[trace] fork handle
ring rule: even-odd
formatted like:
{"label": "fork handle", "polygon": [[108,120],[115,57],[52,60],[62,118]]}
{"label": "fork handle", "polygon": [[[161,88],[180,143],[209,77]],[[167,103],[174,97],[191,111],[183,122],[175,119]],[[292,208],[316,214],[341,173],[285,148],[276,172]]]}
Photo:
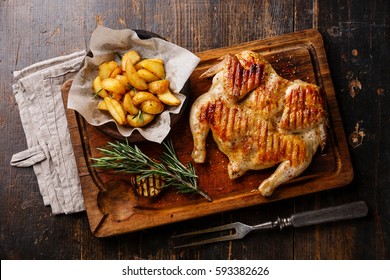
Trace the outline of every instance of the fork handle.
{"label": "fork handle", "polygon": [[293,214],[290,219],[291,224],[295,227],[300,227],[329,222],[342,221],[340,220],[352,219],[366,216],[368,212],[367,204],[363,201],[355,202],[333,207],[324,208],[322,209],[309,211]]}

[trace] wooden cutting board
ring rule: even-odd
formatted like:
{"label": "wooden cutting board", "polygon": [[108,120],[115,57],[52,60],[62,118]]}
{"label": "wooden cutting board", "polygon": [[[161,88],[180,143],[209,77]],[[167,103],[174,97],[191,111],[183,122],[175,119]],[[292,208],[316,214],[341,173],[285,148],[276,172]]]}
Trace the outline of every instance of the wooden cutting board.
{"label": "wooden cutting board", "polygon": [[[309,168],[297,178],[279,187],[270,198],[263,198],[257,190],[258,185],[273,172],[275,168],[265,170],[248,172],[241,178],[234,180],[229,179],[227,172],[228,158],[219,151],[211,136],[207,139],[207,161],[203,164],[195,164],[196,172],[199,178],[199,185],[214,201],[209,202],[199,195],[188,195],[178,194],[173,190],[165,190],[156,199],[142,198],[135,193],[130,182],[130,177],[110,172],[103,172],[91,167],[91,158],[101,156],[96,148],[106,146],[108,142],[117,141],[101,129],[87,124],[81,115],[71,110],[67,110],[67,114],[72,142],[76,157],[86,209],[92,233],[98,237],[103,237],[121,234],[216,213],[275,201],[344,186],[350,183],[353,177],[353,172],[348,148],[328,65],[321,35],[315,30],[306,30],[300,32],[197,53],[201,60],[198,66],[190,77],[189,86],[189,102],[180,120],[172,129],[168,137],[172,140],[179,158],[183,163],[192,162],[191,155],[193,145],[188,118],[190,106],[198,96],[206,92],[212,83],[210,79],[199,80],[200,74],[216,63],[219,58],[228,53],[237,53],[243,50],[250,50],[261,53],[267,58],[279,75],[290,80],[298,79],[317,84],[323,88],[326,94],[330,122],[327,145],[324,151],[315,155]],[[164,149],[157,143],[141,142],[135,144],[151,157],[158,158]],[[63,87],[63,92],[65,104],[71,81],[67,81]]]}

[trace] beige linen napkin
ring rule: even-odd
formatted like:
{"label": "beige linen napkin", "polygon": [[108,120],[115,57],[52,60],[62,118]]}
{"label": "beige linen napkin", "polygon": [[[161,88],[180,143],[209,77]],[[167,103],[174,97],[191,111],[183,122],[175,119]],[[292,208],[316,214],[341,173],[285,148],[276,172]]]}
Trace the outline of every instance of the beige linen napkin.
{"label": "beige linen napkin", "polygon": [[[55,58],[38,63],[19,71],[14,72],[15,81],[13,87],[27,141],[28,149],[12,156],[11,165],[18,167],[33,167],[45,205],[50,205],[54,214],[64,213],[68,214],[85,210],[78,173],[68,127],[61,91],[62,84],[69,79],[74,79],[69,94],[67,108],[77,110],[91,125],[101,125],[107,122],[113,121],[112,117],[106,116],[97,109],[97,99],[93,97],[91,90],[92,79],[96,77],[97,69],[101,62],[114,59],[115,55],[114,51],[121,50],[135,49],[147,57],[159,57],[166,61],[166,78],[170,81],[171,89],[181,100],[182,104],[176,108],[166,109],[164,113],[160,114],[154,124],[138,130],[144,138],[156,142],[161,143],[170,130],[170,115],[179,113],[186,97],[179,92],[199,62],[199,58],[187,50],[166,41],[156,38],[140,40],[135,31],[129,29],[125,30],[114,30],[100,26],[92,34],[90,46],[93,57],[87,56],[85,50],[68,55]],[[118,130],[126,137],[130,136],[134,129],[119,126]]]}
{"label": "beige linen napkin", "polygon": [[84,205],[76,162],[68,128],[64,105],[61,92],[61,86],[67,80],[73,78],[82,67],[86,53],[85,50],[68,55],[54,58],[30,66],[20,71],[14,71],[14,77],[13,92],[18,105],[21,119],[27,141],[28,149],[14,155],[11,160],[11,166],[26,167],[32,166],[36,175],[44,204],[51,206],[53,214],[68,214],[83,211]]}

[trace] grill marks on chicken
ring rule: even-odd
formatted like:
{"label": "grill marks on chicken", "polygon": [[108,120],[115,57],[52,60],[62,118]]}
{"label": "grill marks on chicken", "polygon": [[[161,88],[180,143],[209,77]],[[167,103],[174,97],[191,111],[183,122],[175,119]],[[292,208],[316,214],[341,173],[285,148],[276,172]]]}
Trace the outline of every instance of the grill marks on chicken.
{"label": "grill marks on chicken", "polygon": [[265,69],[265,64],[258,64],[254,62],[254,58],[246,62],[246,65],[242,65],[236,56],[227,56],[227,68],[224,87],[227,95],[235,102],[239,100],[249,92],[259,86],[261,81],[264,79]]}
{"label": "grill marks on chicken", "polygon": [[204,162],[206,157],[205,142],[210,128],[219,149],[229,158],[228,173],[231,179],[240,177],[248,170],[260,170],[279,164],[274,173],[260,184],[259,191],[265,196],[271,195],[275,188],[281,184],[297,176],[306,169],[319,145],[325,145],[326,139],[325,129],[326,123],[326,112],[324,108],[324,101],[318,86],[299,81],[292,82],[278,76],[270,64],[261,56],[252,52],[246,51],[233,56],[229,55],[220,63],[210,68],[201,76],[214,76],[212,85],[208,92],[199,97],[192,106],[190,116],[190,125],[194,141],[194,149],[192,155],[195,162]]}
{"label": "grill marks on chicken", "polygon": [[[227,151],[224,145],[219,146],[222,152],[231,154],[235,154],[245,161],[253,157],[254,152],[257,156],[256,161],[261,162],[265,165],[273,165],[277,162],[285,160],[291,161],[293,166],[297,166],[305,160],[307,156],[305,141],[300,137],[296,135],[288,135],[277,132],[271,121],[267,121],[255,115],[251,116],[236,107],[228,107],[221,99],[208,103],[200,109],[200,120],[206,120],[211,128],[214,135],[218,135],[217,143],[230,143]],[[233,173],[230,177],[236,177]]]}
{"label": "grill marks on chicken", "polygon": [[281,128],[287,131],[299,131],[307,128],[313,126],[317,125],[322,122],[325,114],[324,107],[324,102],[321,96],[318,92],[318,88],[310,85],[305,85],[305,87],[297,86],[290,90],[286,97],[285,104],[285,109],[282,116],[280,123]]}

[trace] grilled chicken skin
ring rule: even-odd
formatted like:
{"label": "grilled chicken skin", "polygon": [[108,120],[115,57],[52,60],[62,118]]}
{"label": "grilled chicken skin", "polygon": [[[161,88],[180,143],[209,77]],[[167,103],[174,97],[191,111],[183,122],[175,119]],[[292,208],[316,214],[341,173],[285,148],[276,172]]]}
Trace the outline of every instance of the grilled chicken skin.
{"label": "grilled chicken skin", "polygon": [[263,196],[270,196],[279,185],[301,174],[309,165],[315,152],[320,145],[323,149],[326,142],[326,134],[327,116],[324,99],[318,86],[300,81],[289,81],[279,76],[268,62],[259,54],[249,51],[245,51],[235,55],[227,55],[222,61],[205,72],[202,77],[213,77],[211,88],[197,99],[192,106],[190,114],[190,126],[193,137],[194,145],[192,157],[196,163],[203,163],[206,158],[206,138],[210,128],[219,149],[229,158],[228,174],[231,179],[239,178],[249,170],[260,170],[280,164],[273,174],[261,183],[258,189]]}

